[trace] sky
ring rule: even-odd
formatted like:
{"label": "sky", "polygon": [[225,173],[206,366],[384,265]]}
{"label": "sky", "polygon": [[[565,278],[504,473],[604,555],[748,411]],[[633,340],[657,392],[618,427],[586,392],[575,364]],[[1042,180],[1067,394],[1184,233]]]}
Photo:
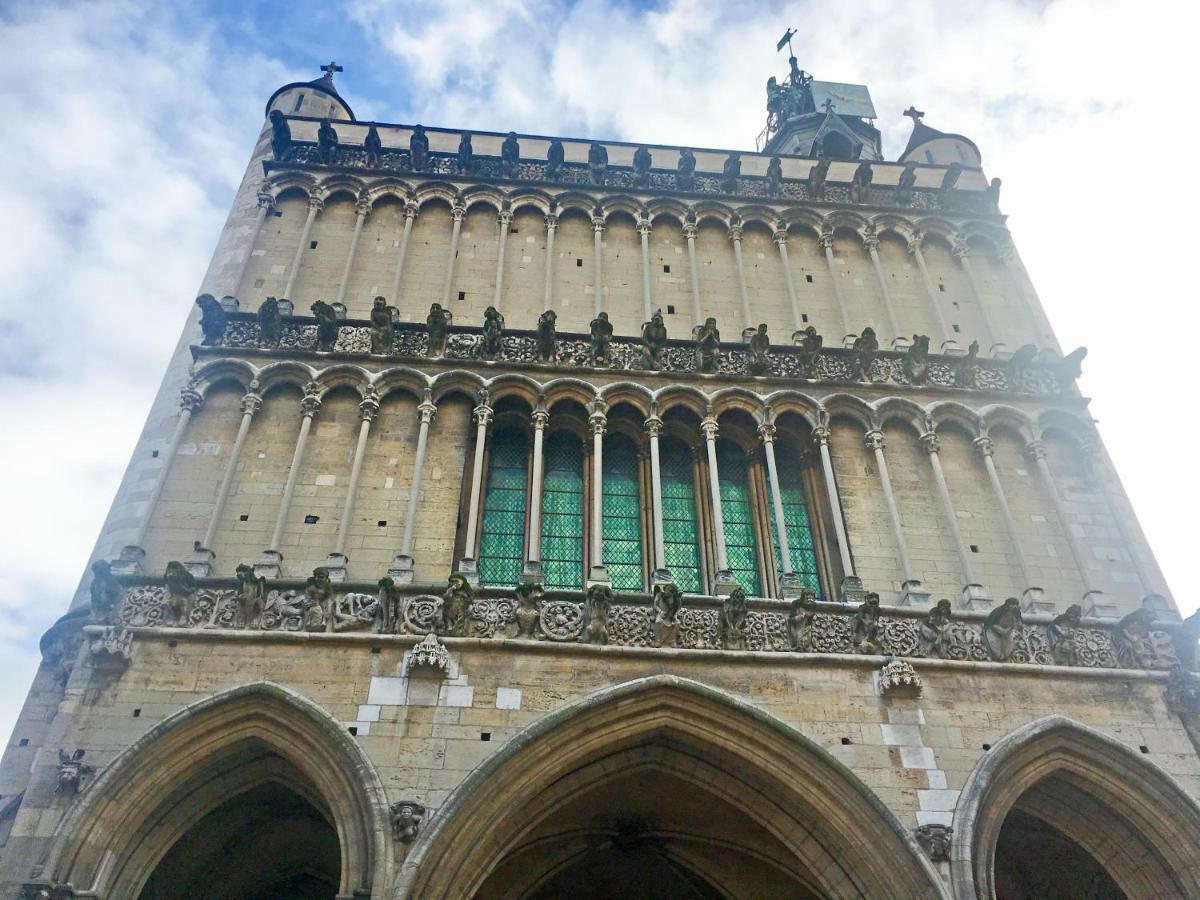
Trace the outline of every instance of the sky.
{"label": "sky", "polygon": [[0,109],[6,177],[0,216],[0,472],[0,734],[8,735],[39,660],[38,639],[69,603],[195,294],[262,122],[264,102],[280,84],[316,78],[330,58],[346,67],[337,83],[360,119],[750,150],[765,121],[765,79],[787,72],[775,42],[790,25],[800,65],[820,79],[869,84],[888,159],[900,154],[912,125],[900,112],[915,103],[932,127],[969,136],[982,150],[986,174],[1003,178],[1002,209],[1064,349],[1090,347],[1080,386],[1181,609],[1190,613],[1200,601],[1186,577],[1192,513],[1199,501],[1193,446],[1198,430],[1185,398],[1192,368],[1182,346],[1198,330],[1196,248],[1188,224],[1197,207],[1194,94],[1188,66],[1200,17],[1194,5],[1163,0],[935,0],[832,3],[678,0],[659,3],[486,0],[311,2],[28,2],[0,0]]}

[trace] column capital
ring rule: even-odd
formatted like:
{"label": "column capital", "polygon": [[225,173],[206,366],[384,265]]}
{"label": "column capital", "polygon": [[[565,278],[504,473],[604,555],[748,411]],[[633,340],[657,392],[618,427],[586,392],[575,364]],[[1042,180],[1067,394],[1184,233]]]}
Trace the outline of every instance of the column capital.
{"label": "column capital", "polygon": [[492,407],[484,404],[475,407],[473,411],[473,417],[479,426],[487,427],[491,423],[494,411]]}
{"label": "column capital", "polygon": [[777,429],[775,425],[771,423],[762,423],[757,426],[757,431],[761,441],[765,444],[773,443],[777,433]]}
{"label": "column capital", "polygon": [[968,243],[961,237],[956,237],[952,243],[951,251],[955,258],[962,262],[967,260],[970,255],[970,248]]}
{"label": "column capital", "polygon": [[879,238],[877,234],[873,232],[867,232],[862,235],[863,247],[869,253],[874,253],[878,251],[879,243]]}
{"label": "column capital", "polygon": [[602,437],[605,435],[607,422],[604,412],[593,412],[588,419],[590,429],[593,436],[597,435]]}
{"label": "column capital", "polygon": [[455,222],[461,222],[465,216],[466,210],[466,206],[456,201],[451,207],[452,217]]}
{"label": "column capital", "polygon": [[645,420],[644,427],[648,435],[652,439],[657,439],[661,434],[663,423],[662,419],[656,415],[651,415]]}
{"label": "column capital", "polygon": [[322,198],[311,194],[308,199],[308,206],[311,211],[317,213],[323,210],[323,206],[324,202]]}
{"label": "column capital", "polygon": [[603,216],[594,213],[591,218],[593,229],[596,234],[602,234],[605,228],[605,220]]}
{"label": "column capital", "polygon": [[419,213],[419,205],[416,203],[408,200],[405,204],[404,214],[407,219],[415,219]]}
{"label": "column capital", "polygon": [[201,406],[203,402],[203,397],[190,382],[181,390],[180,399],[180,409],[189,413],[193,412]]}
{"label": "column capital", "polygon": [[832,250],[835,248],[834,234],[832,230],[824,230],[819,235],[819,241],[820,245],[823,249]]}
{"label": "column capital", "polygon": [[432,393],[429,389],[425,389],[422,401],[417,408],[420,418],[421,423],[427,425],[430,423],[436,414],[437,408],[432,399]]}
{"label": "column capital", "polygon": [[715,417],[710,415],[703,418],[701,425],[701,430],[707,441],[714,441],[719,433],[719,425]]}
{"label": "column capital", "polygon": [[788,236],[788,230],[780,224],[772,234],[773,243],[778,247],[784,246],[787,244]]}
{"label": "column capital", "polygon": [[728,236],[731,241],[736,242],[740,242],[743,235],[743,226],[739,223],[734,223],[729,226],[728,231]]}
{"label": "column capital", "polygon": [[827,445],[830,437],[830,430],[827,425],[821,424],[812,429],[812,436],[819,446],[823,446]]}
{"label": "column capital", "polygon": [[545,225],[548,230],[553,230],[557,227],[559,218],[556,213],[549,213],[545,215]]}
{"label": "column capital", "polygon": [[644,235],[648,237],[651,233],[652,229],[652,223],[648,216],[639,216],[636,221],[636,227],[639,235]]}
{"label": "column capital", "polygon": [[1032,459],[1037,461],[1046,459],[1046,443],[1038,438],[1029,442],[1024,449],[1026,454]]}
{"label": "column capital", "polygon": [[360,415],[363,420],[372,421],[377,415],[379,411],[380,401],[377,389],[372,385],[367,385],[362,392],[362,399],[359,405]]}
{"label": "column capital", "polygon": [[533,411],[531,418],[535,429],[538,430],[545,430],[548,426],[550,417],[548,412],[544,407],[539,407]]}
{"label": "column capital", "polygon": [[275,197],[269,192],[264,190],[257,193],[257,206],[269,210],[273,209],[275,206]]}
{"label": "column capital", "polygon": [[871,429],[864,434],[864,443],[867,449],[874,451],[883,451],[885,444],[885,438],[883,432],[878,429]]}
{"label": "column capital", "polygon": [[682,227],[682,232],[686,240],[692,241],[696,239],[698,231],[698,226],[693,222],[686,222]]}
{"label": "column capital", "polygon": [[243,413],[252,417],[260,411],[263,405],[263,397],[257,391],[257,382],[254,382],[241,400],[241,409]]}
{"label": "column capital", "polygon": [[502,209],[498,215],[498,223],[500,227],[506,229],[511,223],[513,216],[513,212],[509,209]]}
{"label": "column capital", "polygon": [[991,457],[994,452],[994,444],[990,437],[984,436],[980,436],[972,441],[973,447],[984,457]]}
{"label": "column capital", "polygon": [[360,198],[355,205],[355,211],[357,216],[364,218],[371,212],[372,204],[368,198]]}
{"label": "column capital", "polygon": [[920,247],[924,236],[921,232],[914,232],[907,237],[907,252],[915,257],[921,257]]}
{"label": "column capital", "polygon": [[920,435],[918,439],[924,449],[930,454],[937,454],[940,450],[940,438],[935,431],[929,431]]}
{"label": "column capital", "polygon": [[314,382],[309,382],[304,389],[304,395],[301,401],[301,409],[302,417],[309,418],[315,416],[321,407],[322,401],[319,395],[319,386]]}

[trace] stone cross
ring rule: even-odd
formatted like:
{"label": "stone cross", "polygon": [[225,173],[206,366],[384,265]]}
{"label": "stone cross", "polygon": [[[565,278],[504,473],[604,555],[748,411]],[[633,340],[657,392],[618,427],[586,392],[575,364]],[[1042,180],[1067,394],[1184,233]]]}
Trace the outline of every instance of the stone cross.
{"label": "stone cross", "polygon": [[327,76],[331,79],[335,73],[339,73],[344,71],[344,67],[337,65],[335,61],[332,61],[327,65],[320,67],[322,71],[326,72]]}
{"label": "stone cross", "polygon": [[912,118],[914,122],[914,126],[919,123],[925,114],[921,111],[917,110],[913,105],[903,112],[903,116]]}

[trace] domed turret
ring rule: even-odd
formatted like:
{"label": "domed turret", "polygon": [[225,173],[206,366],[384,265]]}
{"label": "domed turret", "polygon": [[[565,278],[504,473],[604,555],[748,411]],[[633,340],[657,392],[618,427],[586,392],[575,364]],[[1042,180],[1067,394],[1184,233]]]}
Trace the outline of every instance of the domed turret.
{"label": "domed turret", "polygon": [[297,82],[288,84],[275,91],[267,102],[265,115],[269,116],[273,109],[290,116],[301,116],[354,121],[355,117],[349,105],[337,92],[333,78],[334,73],[343,71],[343,67],[333,62],[321,67],[325,74],[318,79],[308,82]]}
{"label": "domed turret", "polygon": [[958,164],[966,167],[977,168],[981,166],[981,155],[976,145],[969,139],[962,135],[942,132],[926,125],[923,121],[924,113],[911,106],[903,114],[913,119],[914,127],[907,145],[899,160],[904,163],[912,161],[923,164],[938,165]]}

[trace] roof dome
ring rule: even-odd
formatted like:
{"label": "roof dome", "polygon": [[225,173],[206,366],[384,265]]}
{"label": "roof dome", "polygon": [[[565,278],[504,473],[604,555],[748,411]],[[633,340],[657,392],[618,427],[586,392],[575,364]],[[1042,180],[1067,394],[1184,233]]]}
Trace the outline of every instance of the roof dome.
{"label": "roof dome", "polygon": [[278,109],[286,114],[355,121],[356,119],[350,106],[337,91],[333,78],[334,72],[342,72],[342,67],[332,62],[322,68],[325,74],[319,78],[308,82],[295,82],[282,86],[273,93],[266,104],[265,115],[269,116],[272,109]]}

